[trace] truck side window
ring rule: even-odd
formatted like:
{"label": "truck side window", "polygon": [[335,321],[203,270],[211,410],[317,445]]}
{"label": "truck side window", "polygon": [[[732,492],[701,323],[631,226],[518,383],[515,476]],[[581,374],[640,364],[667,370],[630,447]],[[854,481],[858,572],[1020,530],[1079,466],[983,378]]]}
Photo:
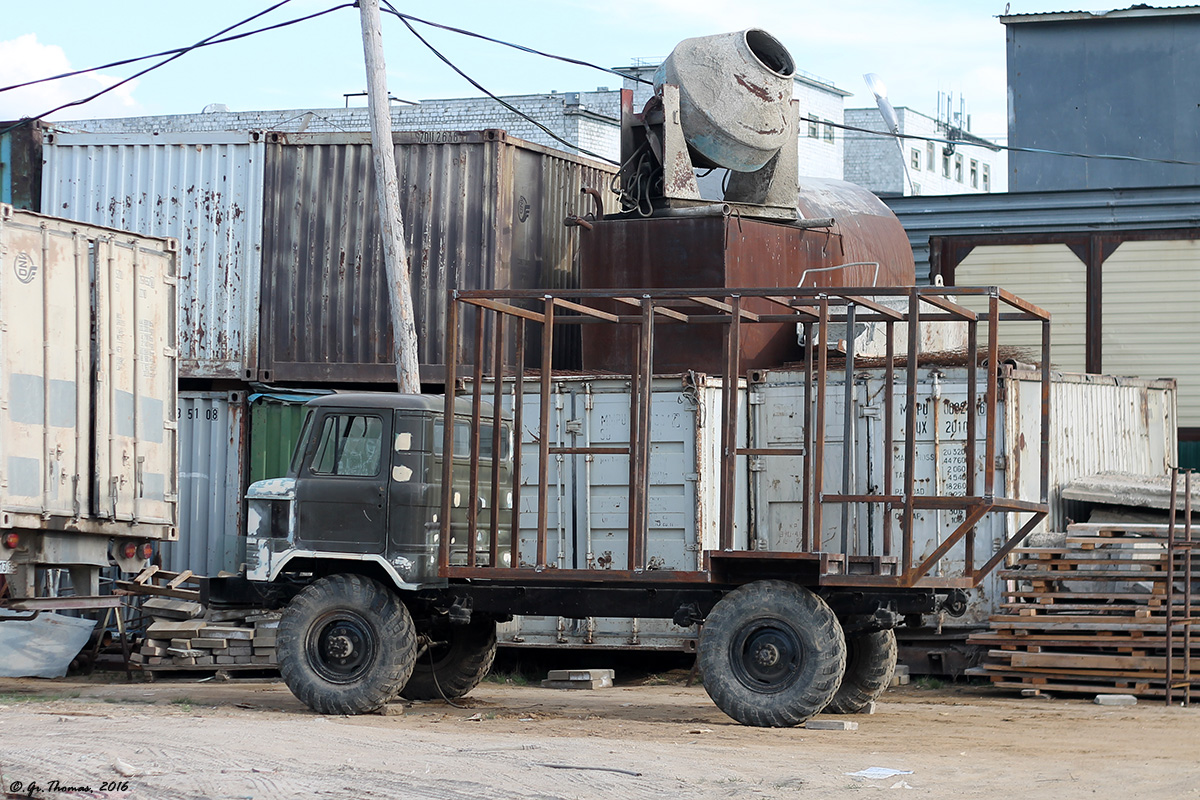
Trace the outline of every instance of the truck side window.
{"label": "truck side window", "polygon": [[346,414],[326,416],[311,467],[313,474],[368,477],[377,475],[380,467],[382,448],[382,421],[379,417]]}
{"label": "truck side window", "polygon": [[[454,455],[456,459],[469,456],[471,449],[471,428],[468,422],[457,421],[454,428]],[[489,424],[480,424],[480,460],[492,461],[493,426]],[[441,420],[434,422],[433,452],[436,457],[442,455],[444,438],[443,434],[444,428]],[[502,429],[501,450],[501,459],[507,460],[511,447],[510,437],[511,433],[508,425],[504,425]]]}

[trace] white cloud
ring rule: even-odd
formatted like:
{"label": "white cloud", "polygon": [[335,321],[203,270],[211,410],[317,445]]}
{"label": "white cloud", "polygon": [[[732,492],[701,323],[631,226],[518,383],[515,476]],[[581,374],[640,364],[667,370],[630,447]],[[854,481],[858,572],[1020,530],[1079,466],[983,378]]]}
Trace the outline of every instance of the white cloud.
{"label": "white cloud", "polygon": [[[37,116],[64,103],[84,98],[119,82],[121,78],[94,72],[0,93],[0,119],[12,119]],[[73,67],[61,47],[40,43],[35,34],[25,34],[12,39],[0,41],[0,86],[7,86],[71,71]],[[53,115],[50,119],[71,119],[137,115],[143,110],[133,95],[138,81],[132,81],[84,105],[72,107]]]}

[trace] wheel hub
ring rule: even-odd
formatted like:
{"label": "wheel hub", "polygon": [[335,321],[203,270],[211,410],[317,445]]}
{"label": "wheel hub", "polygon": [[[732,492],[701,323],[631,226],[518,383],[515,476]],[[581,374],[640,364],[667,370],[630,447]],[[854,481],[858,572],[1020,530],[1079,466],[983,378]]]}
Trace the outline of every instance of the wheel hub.
{"label": "wheel hub", "polygon": [[784,622],[777,620],[760,620],[745,627],[732,643],[732,664],[736,675],[743,684],[757,692],[772,692],[784,690],[796,680],[802,660],[803,649],[799,638],[794,630]]}
{"label": "wheel hub", "polygon": [[768,643],[760,646],[754,656],[755,660],[760,666],[765,667],[773,666],[779,662],[780,658],[780,653],[778,648],[773,644]]}
{"label": "wheel hub", "polygon": [[375,657],[376,645],[376,635],[371,625],[354,612],[344,611],[318,621],[311,629],[307,646],[313,668],[323,679],[332,683],[351,683],[362,677],[369,669]]}

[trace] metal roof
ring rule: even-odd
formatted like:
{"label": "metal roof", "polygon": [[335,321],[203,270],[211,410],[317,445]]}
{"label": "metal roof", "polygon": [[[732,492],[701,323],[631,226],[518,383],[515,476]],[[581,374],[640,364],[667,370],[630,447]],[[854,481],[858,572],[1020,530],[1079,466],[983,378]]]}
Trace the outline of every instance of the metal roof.
{"label": "metal roof", "polygon": [[1014,15],[1000,15],[999,20],[1006,25],[1014,24],[1059,22],[1100,21],[1126,19],[1144,17],[1183,16],[1200,15],[1200,6],[1153,7],[1140,4],[1123,9],[1117,9],[1101,12],[1075,11],[1048,12]]}
{"label": "metal roof", "polygon": [[1034,233],[1060,233],[1114,230],[1143,230],[1200,227],[1200,185],[1167,187],[933,196],[888,197],[882,199],[899,218],[907,233],[914,254],[917,282],[928,283],[929,259],[929,240],[931,236]]}

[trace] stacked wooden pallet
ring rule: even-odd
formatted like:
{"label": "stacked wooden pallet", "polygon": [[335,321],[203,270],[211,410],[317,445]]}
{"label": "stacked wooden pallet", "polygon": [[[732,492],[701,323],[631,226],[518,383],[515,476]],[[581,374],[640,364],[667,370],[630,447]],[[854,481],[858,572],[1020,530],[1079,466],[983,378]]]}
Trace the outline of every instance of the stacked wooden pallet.
{"label": "stacked wooden pallet", "polygon": [[149,672],[176,670],[268,670],[276,667],[276,637],[280,612],[265,612],[255,609],[211,609],[200,603],[200,592],[196,577],[189,571],[174,573],[151,565],[131,581],[117,581],[116,587],[119,594],[147,597],[141,604],[141,611],[150,618],[141,645],[130,657],[130,662]]}
{"label": "stacked wooden pallet", "polygon": [[[1185,605],[1181,577],[1169,582],[1165,525],[1150,524],[1071,524],[1061,546],[1018,548],[1016,563],[998,574],[1009,582],[1001,613],[990,618],[989,631],[971,636],[968,643],[988,647],[986,661],[968,674],[984,675],[999,687],[1095,694],[1130,694],[1161,697],[1165,692],[1167,662],[1166,613],[1169,602],[1176,618]],[[1174,642],[1173,685],[1189,681],[1200,689],[1200,636],[1193,637],[1191,649],[1192,675],[1183,676],[1184,649],[1180,636]],[[1200,562],[1193,562],[1194,574],[1200,575]],[[1196,607],[1200,598],[1193,594],[1192,607]]]}
{"label": "stacked wooden pallet", "polygon": [[169,598],[152,598],[144,601],[142,609],[152,617],[141,646],[131,657],[131,661],[140,665],[147,671],[214,669],[273,669],[276,664],[276,636],[280,613],[251,610],[207,610],[198,602]]}

